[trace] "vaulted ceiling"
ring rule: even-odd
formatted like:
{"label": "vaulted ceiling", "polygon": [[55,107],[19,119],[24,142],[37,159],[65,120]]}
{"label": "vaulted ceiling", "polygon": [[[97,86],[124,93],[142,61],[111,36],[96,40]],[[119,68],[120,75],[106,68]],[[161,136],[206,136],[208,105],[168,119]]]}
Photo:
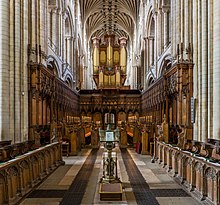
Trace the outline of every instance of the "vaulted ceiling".
{"label": "vaulted ceiling", "polygon": [[100,37],[106,33],[113,33],[119,36],[119,37],[124,36],[132,38],[134,29],[135,29],[137,20],[140,0],[80,0],[81,15],[87,37],[97,36]]}

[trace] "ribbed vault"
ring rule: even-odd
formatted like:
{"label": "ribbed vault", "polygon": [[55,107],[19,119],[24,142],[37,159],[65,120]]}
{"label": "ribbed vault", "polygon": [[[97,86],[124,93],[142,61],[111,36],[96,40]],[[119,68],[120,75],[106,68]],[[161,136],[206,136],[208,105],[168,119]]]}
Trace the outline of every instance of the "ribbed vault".
{"label": "ribbed vault", "polygon": [[139,5],[140,0],[84,0],[80,0],[80,6],[82,18],[87,37],[91,37],[95,35],[99,37],[106,33],[113,33],[120,37],[123,36],[132,37],[134,29],[136,24]]}

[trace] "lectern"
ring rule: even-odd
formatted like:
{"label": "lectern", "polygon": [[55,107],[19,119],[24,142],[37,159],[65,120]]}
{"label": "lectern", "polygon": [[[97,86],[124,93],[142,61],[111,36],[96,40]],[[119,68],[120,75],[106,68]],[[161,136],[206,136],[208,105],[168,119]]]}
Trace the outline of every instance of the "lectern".
{"label": "lectern", "polygon": [[111,125],[113,124],[111,119],[111,122],[109,122],[106,130],[99,130],[100,142],[104,143],[105,150],[103,154],[103,174],[101,179],[100,180],[100,192],[99,190],[100,196],[100,200],[111,201],[118,201],[122,200],[122,185],[117,173],[117,153],[112,150],[115,148],[115,144],[119,142],[120,137],[120,133],[118,128],[117,128],[113,130],[111,129]]}
{"label": "lectern", "polygon": [[99,130],[100,142],[104,142],[105,152],[104,150],[103,157],[103,175],[99,182],[101,182],[105,183],[120,182],[117,172],[117,153],[112,150],[115,148],[115,143],[119,142],[120,133],[118,128],[114,130],[111,130],[111,128],[110,123],[107,127],[107,130]]}

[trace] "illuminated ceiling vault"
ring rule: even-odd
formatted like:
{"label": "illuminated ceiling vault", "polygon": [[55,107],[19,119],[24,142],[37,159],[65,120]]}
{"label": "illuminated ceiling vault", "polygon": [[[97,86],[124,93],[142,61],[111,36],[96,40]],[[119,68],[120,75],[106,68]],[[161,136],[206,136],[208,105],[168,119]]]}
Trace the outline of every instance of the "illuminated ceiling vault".
{"label": "illuminated ceiling vault", "polygon": [[81,15],[85,30],[86,34],[89,39],[94,36],[100,37],[106,33],[113,33],[120,37],[124,36],[129,38],[133,38],[133,32],[136,26],[138,12],[140,0],[80,0]]}

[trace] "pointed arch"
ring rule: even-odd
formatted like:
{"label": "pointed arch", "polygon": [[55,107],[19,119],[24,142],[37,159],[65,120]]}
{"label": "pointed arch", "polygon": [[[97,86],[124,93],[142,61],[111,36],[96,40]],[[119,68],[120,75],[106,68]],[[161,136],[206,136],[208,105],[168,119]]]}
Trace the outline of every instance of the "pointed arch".
{"label": "pointed arch", "polygon": [[154,77],[152,72],[149,72],[147,76],[147,78],[146,85],[147,83],[147,88],[151,86],[155,81],[155,77]]}
{"label": "pointed arch", "polygon": [[48,56],[47,63],[47,68],[53,72],[56,77],[61,78],[61,74],[58,63],[54,56],[50,56],[52,55]]}
{"label": "pointed arch", "polygon": [[67,85],[71,88],[73,88],[73,82],[74,84],[73,78],[69,73],[65,76],[64,80]]}
{"label": "pointed arch", "polygon": [[171,54],[167,54],[166,57],[165,55],[160,66],[158,72],[159,76],[158,74],[159,77],[163,75],[165,71],[170,69],[172,66],[172,58]]}

